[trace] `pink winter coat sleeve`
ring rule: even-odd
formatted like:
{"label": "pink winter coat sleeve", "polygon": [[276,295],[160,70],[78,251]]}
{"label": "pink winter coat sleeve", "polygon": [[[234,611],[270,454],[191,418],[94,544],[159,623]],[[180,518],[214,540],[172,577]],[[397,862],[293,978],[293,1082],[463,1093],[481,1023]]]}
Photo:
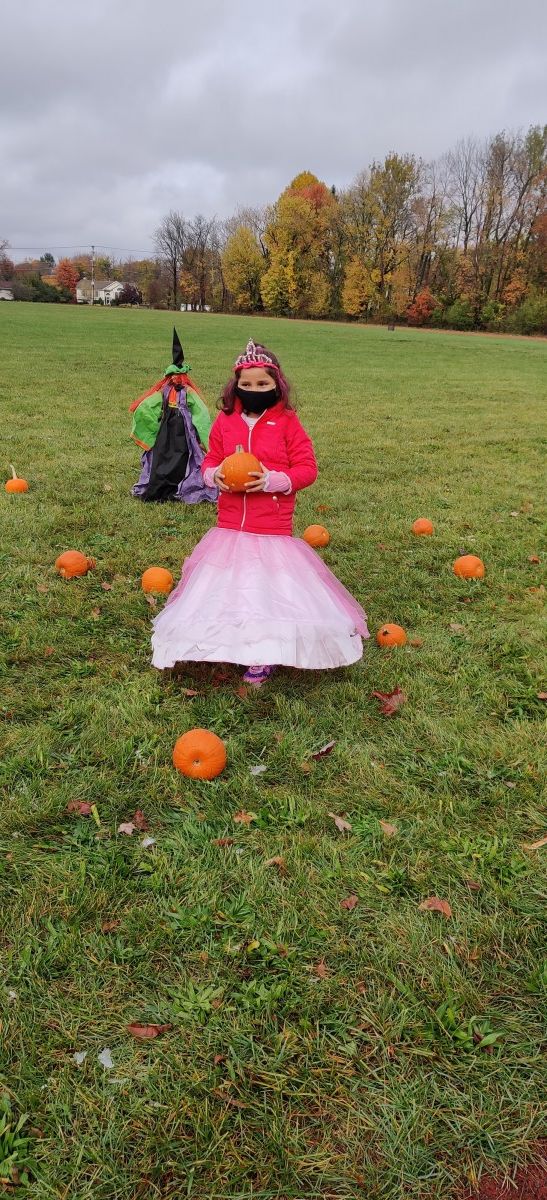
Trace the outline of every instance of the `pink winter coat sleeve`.
{"label": "pink winter coat sleeve", "polygon": [[286,440],[289,462],[288,468],[283,468],[291,482],[291,490],[295,492],[313,484],[317,478],[318,470],[313,445],[311,439],[301,424],[297,416],[293,415],[287,424]]}
{"label": "pink winter coat sleeve", "polygon": [[216,469],[223,461],[225,456],[220,428],[220,419],[218,415],[212,426],[209,437],[209,448],[201,465],[201,471],[203,475],[210,468]]}

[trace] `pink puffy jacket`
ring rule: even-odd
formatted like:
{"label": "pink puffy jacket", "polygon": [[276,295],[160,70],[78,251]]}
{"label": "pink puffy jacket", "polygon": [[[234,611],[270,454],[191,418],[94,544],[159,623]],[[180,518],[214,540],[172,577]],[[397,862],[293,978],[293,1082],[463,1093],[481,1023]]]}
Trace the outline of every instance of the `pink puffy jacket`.
{"label": "pink puffy jacket", "polygon": [[209,439],[209,449],[201,468],[203,473],[210,467],[218,467],[228,455],[234,453],[239,445],[256,456],[268,471],[284,471],[291,481],[291,492],[287,495],[264,493],[220,493],[218,504],[218,527],[253,533],[291,535],[296,491],[313,484],[317,476],[317,465],[311,440],[301,424],[295,412],[286,409],[282,402],[265,411],[250,430],[241,415],[241,402],[237,399],[233,414],[220,413],[213,424]]}

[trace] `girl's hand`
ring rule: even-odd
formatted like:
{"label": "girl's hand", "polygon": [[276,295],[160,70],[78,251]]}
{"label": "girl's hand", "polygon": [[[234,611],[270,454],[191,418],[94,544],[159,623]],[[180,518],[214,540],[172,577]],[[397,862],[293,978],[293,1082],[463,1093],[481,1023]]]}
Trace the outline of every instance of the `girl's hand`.
{"label": "girl's hand", "polygon": [[268,476],[268,472],[262,463],[260,463],[261,471],[250,471],[249,475],[255,477],[252,482],[245,485],[245,492],[264,492]]}
{"label": "girl's hand", "polygon": [[227,493],[230,489],[224,484],[224,475],[222,471],[223,463],[216,469],[214,476],[214,482],[221,492]]}

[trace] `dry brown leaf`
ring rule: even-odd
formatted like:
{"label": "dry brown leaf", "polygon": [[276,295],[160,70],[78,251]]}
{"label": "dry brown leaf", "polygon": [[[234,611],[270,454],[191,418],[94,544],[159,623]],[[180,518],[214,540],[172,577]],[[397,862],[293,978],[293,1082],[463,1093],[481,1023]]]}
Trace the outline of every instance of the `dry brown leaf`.
{"label": "dry brown leaf", "polygon": [[533,843],[527,844],[522,844],[522,849],[529,851],[534,851],[539,849],[546,845],[547,845],[547,835],[537,841]]}
{"label": "dry brown leaf", "polygon": [[108,582],[102,580],[101,584],[101,588],[106,591],[111,590],[112,590],[112,584]]}
{"label": "dry brown leaf", "polygon": [[465,632],[465,626],[459,623],[451,622],[449,626],[450,630],[455,633],[461,633]]}
{"label": "dry brown leaf", "polygon": [[278,868],[280,874],[286,874],[286,863],[284,857],[280,856],[276,856],[264,861],[264,867],[269,867],[274,866]]}
{"label": "dry brown leaf", "polygon": [[245,700],[249,694],[249,690],[247,686],[242,684],[236,688],[235,693],[240,699]]}
{"label": "dry brown leaf", "polygon": [[100,619],[101,613],[101,608],[97,606],[91,609],[91,617],[95,620],[96,620]]}
{"label": "dry brown leaf", "polygon": [[222,838],[213,839],[211,844],[223,848],[229,847],[234,845],[235,839],[231,837],[220,837]]}
{"label": "dry brown leaf", "polygon": [[136,810],[132,818],[132,822],[137,830],[144,832],[148,831],[150,827],[149,823],[143,811],[141,810]]}
{"label": "dry brown leaf", "polygon": [[326,513],[330,511],[330,506],[323,504],[319,504],[315,510],[319,513]]}
{"label": "dry brown leaf", "polygon": [[112,491],[112,487],[114,486],[109,483],[104,483],[103,486],[103,490],[104,492],[108,492]]}
{"label": "dry brown leaf", "polygon": [[325,979],[329,977],[330,972],[323,958],[314,965],[312,969],[314,974],[321,979]]}
{"label": "dry brown leaf", "polygon": [[216,1066],[226,1061],[226,1056],[221,1054],[216,1054],[214,1057],[213,1061],[213,1065]]}
{"label": "dry brown leaf", "polygon": [[194,698],[200,694],[198,690],[190,688],[182,688],[182,694],[187,698]]}
{"label": "dry brown leaf", "polygon": [[45,658],[51,657],[54,653],[54,647],[50,646],[48,646],[44,648],[43,654]]}
{"label": "dry brown leaf", "polygon": [[409,640],[409,646],[416,648],[421,648],[424,644],[422,638],[417,637]]}
{"label": "dry brown leaf", "polygon": [[351,895],[347,897],[347,898],[340,902],[340,907],[348,911],[352,911],[358,903],[358,897],[355,895]]}
{"label": "dry brown leaf", "polygon": [[147,594],[145,596],[145,600],[150,607],[155,608],[157,607],[157,600],[154,596]]}
{"label": "dry brown leaf", "polygon": [[310,774],[313,769],[312,764],[308,762],[304,762],[300,764],[300,771],[305,774]]}
{"label": "dry brown leaf", "polygon": [[465,883],[469,890],[476,892],[481,890],[481,884],[474,880],[470,879],[465,879]]}
{"label": "dry brown leaf", "polygon": [[431,896],[421,902],[418,906],[420,910],[439,912],[449,919],[452,915],[452,910],[450,904],[445,900],[441,899],[436,896]]}
{"label": "dry brown leaf", "polygon": [[101,925],[101,932],[106,933],[110,933],[117,929],[121,924],[120,920],[113,919],[115,920],[108,920],[104,921]]}
{"label": "dry brown leaf", "polygon": [[535,555],[531,555],[528,560],[530,563],[535,564],[540,564],[540,560],[539,556]]}
{"label": "dry brown leaf", "polygon": [[408,698],[400,687],[396,687],[392,692],[388,693],[373,691],[371,695],[380,701],[380,710],[382,715],[389,716],[395,715]]}
{"label": "dry brown leaf", "polygon": [[537,700],[538,699],[542,701],[547,701],[547,692],[541,691],[536,693]]}
{"label": "dry brown leaf", "polygon": [[249,826],[251,823],[257,819],[256,814],[252,812],[247,812],[244,810],[242,810],[235,814],[234,814],[232,818],[234,822]]}
{"label": "dry brown leaf", "polygon": [[131,822],[123,822],[118,825],[117,830],[118,833],[122,833],[131,837],[136,827],[134,823],[130,821]]}
{"label": "dry brown leaf", "polygon": [[337,828],[341,832],[348,832],[352,830],[352,825],[346,820],[340,816],[329,811],[328,816],[332,818]]}
{"label": "dry brown leaf", "polygon": [[48,592],[49,589],[48,589],[47,585],[43,584],[37,584],[36,586],[36,590],[40,593],[44,594]]}
{"label": "dry brown leaf", "polygon": [[76,800],[72,800],[67,805],[67,812],[76,812],[80,815],[85,816],[91,815],[92,804],[89,802],[80,801]]}
{"label": "dry brown leaf", "polygon": [[151,1040],[172,1029],[173,1027],[171,1023],[161,1024],[142,1024],[134,1022],[128,1025],[126,1030],[135,1038],[141,1040]]}
{"label": "dry brown leaf", "polygon": [[379,823],[381,828],[383,832],[386,836],[395,836],[398,831],[396,826],[384,820],[380,820]]}

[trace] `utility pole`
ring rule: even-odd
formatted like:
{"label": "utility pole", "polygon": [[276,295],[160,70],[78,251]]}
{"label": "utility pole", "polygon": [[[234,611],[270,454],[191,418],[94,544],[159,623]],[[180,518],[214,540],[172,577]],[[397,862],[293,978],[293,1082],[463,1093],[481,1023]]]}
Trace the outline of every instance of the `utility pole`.
{"label": "utility pole", "polygon": [[95,248],[92,244],[91,267],[91,304],[94,305],[95,295],[95,275],[94,271],[95,265]]}

